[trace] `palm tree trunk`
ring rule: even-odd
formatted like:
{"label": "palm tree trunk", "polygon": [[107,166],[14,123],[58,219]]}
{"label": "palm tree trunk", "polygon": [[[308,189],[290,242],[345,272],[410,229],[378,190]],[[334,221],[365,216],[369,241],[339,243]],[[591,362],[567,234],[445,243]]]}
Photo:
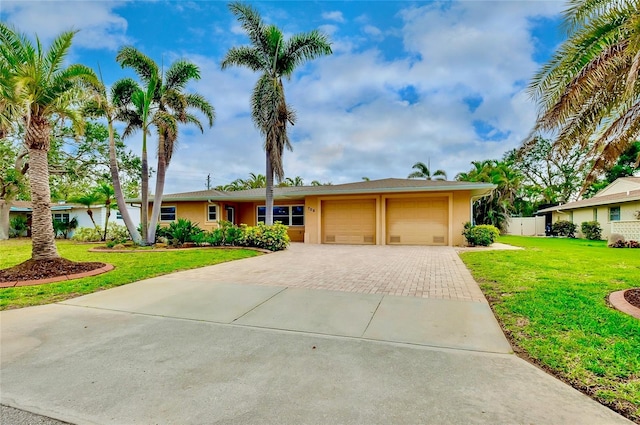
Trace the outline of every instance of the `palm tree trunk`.
{"label": "palm tree trunk", "polygon": [[104,242],[107,239],[108,225],[111,213],[111,203],[112,202],[108,201],[104,203],[106,208],[105,217],[104,233],[102,239]]}
{"label": "palm tree trunk", "polygon": [[119,173],[116,154],[113,123],[110,119],[108,123],[109,139],[109,153],[110,169],[114,194],[120,213],[125,224],[134,243],[139,244],[141,240],[141,237],[132,220],[127,208],[119,178]]}
{"label": "palm tree trunk", "polygon": [[156,229],[161,210],[163,192],[167,167],[165,147],[165,138],[160,131],[158,142],[158,158],[156,178],[156,185],[155,189],[153,207],[149,225],[147,240],[148,244],[154,244],[155,242]]}
{"label": "palm tree trunk", "polygon": [[[34,145],[28,142],[29,147],[30,171],[30,180],[31,198],[33,211],[32,216],[32,260],[45,260],[58,258],[60,257],[56,248],[50,204],[50,197],[49,176],[47,155],[47,151],[43,149],[32,148]],[[36,129],[29,128],[27,138],[31,137],[30,133],[38,133],[38,135],[47,139],[46,146],[48,149],[48,144],[49,132]]]}
{"label": "palm tree trunk", "polygon": [[93,212],[90,205],[88,205],[87,212],[87,213],[90,218],[90,219],[93,224],[95,229],[99,231],[96,223],[93,216]]}
{"label": "palm tree trunk", "polygon": [[266,196],[265,225],[272,225],[273,223],[273,169],[271,161],[271,156],[269,151],[267,149],[266,154]]}
{"label": "palm tree trunk", "polygon": [[[141,158],[142,171],[141,182],[141,218],[140,216],[142,233],[141,236],[142,244],[147,245],[148,219],[148,198],[149,176],[148,161],[146,145],[146,133],[143,133],[143,146]],[[142,130],[146,132],[146,129]]]}
{"label": "palm tree trunk", "polygon": [[0,200],[0,240],[6,240],[9,238],[10,218],[10,214],[11,202],[5,199],[6,200]]}

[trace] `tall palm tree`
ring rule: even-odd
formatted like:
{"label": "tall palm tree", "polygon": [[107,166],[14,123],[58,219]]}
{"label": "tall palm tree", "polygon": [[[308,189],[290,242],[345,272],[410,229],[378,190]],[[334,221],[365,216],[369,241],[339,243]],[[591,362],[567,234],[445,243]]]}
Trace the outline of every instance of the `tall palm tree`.
{"label": "tall palm tree", "polygon": [[411,167],[417,171],[415,171],[408,175],[408,178],[423,178],[427,180],[434,180],[445,181],[447,180],[447,176],[445,171],[440,169],[435,171],[432,175],[429,166],[421,162],[417,162]]}
{"label": "tall palm tree", "polygon": [[246,67],[261,74],[254,88],[251,101],[253,121],[265,139],[264,146],[266,157],[266,212],[265,223],[269,225],[273,224],[273,184],[274,174],[278,181],[282,181],[284,177],[282,158],[284,149],[292,149],[287,133],[287,124],[294,125],[296,116],[287,103],[285,97],[282,77],[290,78],[296,67],[307,61],[332,53],[327,36],[316,30],[305,33],[296,34],[285,40],[282,32],[277,26],[264,24],[258,12],[250,6],[234,1],[229,6],[232,13],[237,18],[250,40],[251,46],[232,47],[227,53],[221,65],[223,70],[233,65]]}
{"label": "tall palm tree", "polygon": [[114,122],[120,118],[124,120],[126,117],[121,117],[126,111],[125,106],[121,103],[130,98],[132,94],[139,88],[136,82],[129,78],[125,78],[118,81],[112,86],[109,95],[106,88],[102,80],[93,89],[93,95],[90,100],[86,103],[84,110],[87,114],[103,117],[107,120],[107,125],[109,136],[109,163],[112,185],[119,211],[133,241],[138,245],[141,241],[141,237],[130,215],[125,202],[124,192],[120,181],[116,150]]}
{"label": "tall palm tree", "polygon": [[[126,135],[138,128],[143,130],[143,147],[142,206],[148,208],[148,162],[146,158],[146,132],[150,123],[156,127],[158,140],[156,180],[153,208],[150,221],[146,229],[148,211],[142,211],[143,237],[146,236],[146,243],[151,244],[155,242],[155,232],[162,202],[166,173],[177,144],[179,122],[197,125],[200,131],[204,131],[202,124],[198,118],[189,111],[193,110],[200,111],[208,120],[209,128],[214,124],[214,108],[202,95],[195,93],[183,93],[189,81],[200,79],[200,71],[197,65],[185,60],[177,60],[164,73],[153,60],[132,46],[124,46],[118,53],[116,58],[122,67],[130,67],[136,72],[144,84],[146,90],[137,92],[140,101],[134,110],[130,111]],[[136,104],[134,95],[132,102]]]}
{"label": "tall palm tree", "polygon": [[32,259],[37,260],[55,259],[59,257],[55,243],[50,205],[49,173],[47,155],[50,147],[51,131],[50,119],[56,116],[68,118],[77,130],[81,131],[83,123],[78,106],[83,97],[82,86],[86,84],[95,84],[97,79],[94,72],[84,65],[74,64],[65,67],[64,63],[75,32],[64,32],[55,38],[46,51],[36,36],[35,45],[27,37],[4,23],[0,23],[0,75],[10,89],[3,92],[5,107],[12,104],[21,112],[26,131],[25,143],[29,151],[30,189],[33,209],[32,220]]}
{"label": "tall palm tree", "polygon": [[571,0],[565,14],[565,24],[568,29],[568,39],[560,47],[553,57],[535,76],[529,86],[530,94],[539,104],[539,115],[529,143],[535,143],[538,133],[552,132],[555,136],[555,148],[565,151],[576,145],[588,149],[593,164],[583,186],[583,190],[589,186],[601,172],[613,166],[618,158],[640,136],[640,82],[638,78],[640,67],[640,3],[634,0]]}

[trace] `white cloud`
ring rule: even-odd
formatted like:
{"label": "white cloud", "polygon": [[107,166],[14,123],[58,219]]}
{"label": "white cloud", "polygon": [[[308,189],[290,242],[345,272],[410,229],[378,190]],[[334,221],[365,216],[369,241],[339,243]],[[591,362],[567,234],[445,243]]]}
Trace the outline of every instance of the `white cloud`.
{"label": "white cloud", "polygon": [[328,12],[322,13],[322,18],[326,20],[329,20],[334,21],[340,23],[344,23],[345,21],[344,17],[341,11],[330,11],[332,12]]}
{"label": "white cloud", "polygon": [[378,28],[372,25],[365,25],[362,31],[369,35],[376,37],[380,37],[378,36],[382,35],[382,31]]}
{"label": "white cloud", "polygon": [[3,0],[2,12],[7,22],[17,27],[20,31],[31,35],[36,33],[43,42],[49,41],[63,31],[74,30],[80,30],[74,38],[74,45],[95,49],[105,49],[115,50],[124,44],[131,43],[126,34],[128,23],[123,17],[113,11],[124,2],[113,1],[109,2],[77,1],[43,1],[31,2],[11,1]]}

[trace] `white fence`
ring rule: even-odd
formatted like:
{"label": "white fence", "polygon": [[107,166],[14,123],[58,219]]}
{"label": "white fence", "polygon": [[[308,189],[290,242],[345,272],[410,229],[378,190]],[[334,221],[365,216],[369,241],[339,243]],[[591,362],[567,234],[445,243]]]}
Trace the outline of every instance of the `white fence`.
{"label": "white fence", "polygon": [[627,241],[631,240],[640,241],[640,220],[626,220],[622,221],[611,221],[611,233],[621,234]]}
{"label": "white fence", "polygon": [[511,235],[532,236],[545,236],[545,216],[539,216],[537,217],[510,217],[506,233]]}

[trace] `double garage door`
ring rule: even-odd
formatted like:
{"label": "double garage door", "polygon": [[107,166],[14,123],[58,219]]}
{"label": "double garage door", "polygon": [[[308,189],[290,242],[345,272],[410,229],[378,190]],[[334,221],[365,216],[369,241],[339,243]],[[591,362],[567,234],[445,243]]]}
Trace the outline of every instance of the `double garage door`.
{"label": "double garage door", "polygon": [[[394,198],[386,200],[386,221],[385,226],[386,244],[413,245],[448,245],[448,198],[444,197],[440,198],[430,197],[428,198]],[[322,243],[351,244],[376,244],[376,204],[374,199],[368,200],[356,200],[322,201]]]}

